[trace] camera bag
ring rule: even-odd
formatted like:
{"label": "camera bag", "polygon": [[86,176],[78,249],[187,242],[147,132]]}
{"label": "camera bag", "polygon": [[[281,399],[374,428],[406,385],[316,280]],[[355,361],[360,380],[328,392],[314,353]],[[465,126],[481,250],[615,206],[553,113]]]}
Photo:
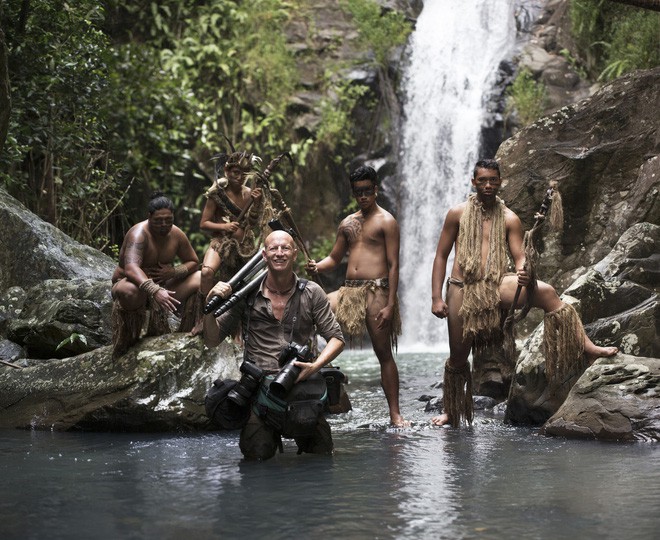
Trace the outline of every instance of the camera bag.
{"label": "camera bag", "polygon": [[259,389],[255,406],[255,412],[263,419],[266,424],[285,437],[292,438],[309,437],[314,434],[319,417],[325,411],[328,394],[325,379],[319,372],[303,381],[296,383],[283,400],[271,394],[268,390],[270,384],[275,377],[271,375],[266,376]]}
{"label": "camera bag", "polygon": [[205,408],[207,417],[215,424],[219,427],[229,430],[241,429],[246,424],[250,414],[250,407],[241,407],[227,398],[229,393],[239,382],[231,379],[222,380],[217,378],[209,390],[205,398]]}

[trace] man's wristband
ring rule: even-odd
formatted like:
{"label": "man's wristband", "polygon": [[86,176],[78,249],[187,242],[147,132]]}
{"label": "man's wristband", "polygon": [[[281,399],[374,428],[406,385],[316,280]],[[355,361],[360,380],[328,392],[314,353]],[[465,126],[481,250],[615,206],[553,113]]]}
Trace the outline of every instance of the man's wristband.
{"label": "man's wristband", "polygon": [[174,269],[174,278],[177,279],[183,278],[188,276],[189,271],[186,265],[184,264],[179,264],[181,265],[174,266],[173,271]]}
{"label": "man's wristband", "polygon": [[139,289],[141,290],[151,297],[154,297],[157,292],[162,288],[154,282],[153,279],[148,279],[141,284],[140,283]]}

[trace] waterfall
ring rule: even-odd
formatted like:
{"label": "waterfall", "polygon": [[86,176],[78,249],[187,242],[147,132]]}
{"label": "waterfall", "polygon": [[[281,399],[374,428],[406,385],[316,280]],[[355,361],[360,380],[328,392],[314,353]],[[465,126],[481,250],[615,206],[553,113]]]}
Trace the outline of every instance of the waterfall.
{"label": "waterfall", "polygon": [[487,110],[501,61],[511,57],[516,39],[515,0],[426,0],[409,44],[409,63],[404,76],[405,99],[401,143],[402,150],[399,183],[397,188],[398,216],[401,232],[400,267],[400,294],[403,323],[403,334],[400,348],[407,350],[447,349],[446,322],[434,317],[431,312],[431,271],[436,248],[445,215],[450,207],[464,200],[469,191],[473,165],[481,157],[494,157],[479,155],[481,129],[492,122],[492,114]]}

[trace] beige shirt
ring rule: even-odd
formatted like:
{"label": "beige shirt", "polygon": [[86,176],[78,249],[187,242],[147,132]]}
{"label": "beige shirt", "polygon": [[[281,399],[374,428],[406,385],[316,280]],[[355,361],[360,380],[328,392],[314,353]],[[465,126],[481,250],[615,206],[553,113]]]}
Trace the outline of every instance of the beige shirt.
{"label": "beige shirt", "polygon": [[[315,332],[319,334],[327,341],[334,337],[345,343],[343,335],[325,294],[317,283],[309,281],[302,292],[298,291],[299,280],[296,275],[296,291],[287,302],[282,321],[277,320],[273,314],[270,300],[263,295],[263,283],[257,292],[249,322],[249,333],[245,344],[246,357],[262,369],[276,371],[280,368],[277,361],[279,354],[289,342],[293,341],[299,345],[305,345]],[[215,320],[220,330],[221,339],[233,334],[240,320],[247,328],[247,301],[243,302]],[[293,301],[296,295],[301,295],[298,320],[294,325]]]}

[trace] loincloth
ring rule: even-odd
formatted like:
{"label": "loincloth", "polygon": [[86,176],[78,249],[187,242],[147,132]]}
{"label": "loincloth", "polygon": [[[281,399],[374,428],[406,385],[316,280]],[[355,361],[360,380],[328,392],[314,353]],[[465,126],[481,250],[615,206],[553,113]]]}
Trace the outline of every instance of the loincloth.
{"label": "loincloth", "polygon": [[[386,277],[377,279],[357,280],[346,280],[344,285],[339,289],[337,310],[336,317],[346,334],[353,337],[357,336],[362,337],[367,330],[366,321],[368,309],[377,299],[378,294],[388,296],[389,281]],[[393,313],[393,317],[390,324],[390,338],[392,346],[396,348],[397,338],[401,333],[401,323],[398,300],[396,298]]]}

